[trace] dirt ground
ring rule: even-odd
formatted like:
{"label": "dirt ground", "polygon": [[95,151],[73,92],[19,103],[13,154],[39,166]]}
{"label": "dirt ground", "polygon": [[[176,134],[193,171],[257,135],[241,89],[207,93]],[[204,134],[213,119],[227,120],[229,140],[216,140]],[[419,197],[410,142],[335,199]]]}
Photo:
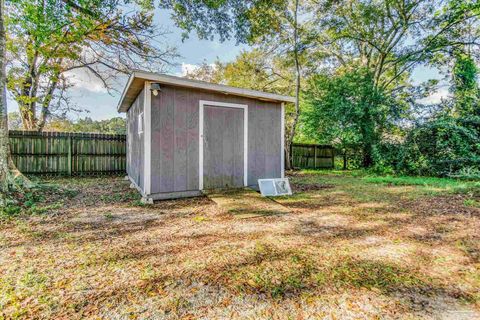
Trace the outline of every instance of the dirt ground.
{"label": "dirt ground", "polygon": [[22,318],[91,319],[337,319],[480,319],[480,211],[471,193],[450,193],[446,188],[424,185],[395,185],[371,182],[361,177],[330,172],[303,172],[290,176],[295,195],[274,199],[290,211],[238,220],[227,208],[219,207],[206,197],[160,202],[146,206],[141,204],[137,195],[122,178],[94,178],[56,179],[49,182],[61,185],[68,191],[53,193],[40,204],[46,207],[33,215],[0,220],[0,319]]}

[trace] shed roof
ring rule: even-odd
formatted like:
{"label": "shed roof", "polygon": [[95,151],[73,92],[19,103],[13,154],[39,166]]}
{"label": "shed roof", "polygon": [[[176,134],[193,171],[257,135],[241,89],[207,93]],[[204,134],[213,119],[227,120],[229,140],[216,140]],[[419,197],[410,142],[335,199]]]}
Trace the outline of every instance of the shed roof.
{"label": "shed roof", "polygon": [[201,81],[188,79],[169,75],[139,70],[133,70],[123,91],[123,92],[117,108],[119,112],[127,112],[137,96],[144,87],[144,81],[150,81],[158,83],[188,88],[202,89],[208,91],[219,92],[230,95],[247,97],[252,98],[269,101],[284,102],[295,102],[294,97],[281,95],[246,89]]}

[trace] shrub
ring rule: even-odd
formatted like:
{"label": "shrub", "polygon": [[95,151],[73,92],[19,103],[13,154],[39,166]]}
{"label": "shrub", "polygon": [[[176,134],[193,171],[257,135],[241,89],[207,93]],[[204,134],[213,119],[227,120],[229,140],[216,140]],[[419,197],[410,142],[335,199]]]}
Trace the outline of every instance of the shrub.
{"label": "shrub", "polygon": [[464,126],[461,121],[453,119],[439,119],[426,123],[411,130],[406,139],[400,153],[398,168],[402,173],[417,175],[446,176],[455,176],[459,174],[467,168],[472,172],[479,169],[480,163],[480,139],[477,131],[472,127]]}

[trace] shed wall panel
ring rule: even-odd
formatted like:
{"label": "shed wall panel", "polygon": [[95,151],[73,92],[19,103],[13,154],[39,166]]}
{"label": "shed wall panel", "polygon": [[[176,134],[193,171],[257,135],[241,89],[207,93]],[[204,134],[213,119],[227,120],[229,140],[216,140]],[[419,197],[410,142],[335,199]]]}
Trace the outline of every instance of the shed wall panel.
{"label": "shed wall panel", "polygon": [[187,117],[188,92],[183,90],[174,90],[174,116],[173,120],[174,124],[174,166],[174,191],[183,191],[187,190],[187,125],[186,121]]}
{"label": "shed wall panel", "polygon": [[[198,190],[199,186],[198,172],[199,154],[199,100],[244,104],[248,105],[249,114],[248,139],[248,185],[257,187],[257,179],[264,178],[277,178],[281,176],[281,126],[281,110],[280,103],[267,102],[254,99],[192,89],[162,85],[162,89],[158,96],[152,96],[152,193]],[[236,135],[243,133],[243,128],[233,126],[226,128]],[[235,165],[236,161],[234,158],[234,165],[237,171],[239,166]],[[233,154],[237,154],[237,150],[233,150]]]}
{"label": "shed wall panel", "polygon": [[144,90],[142,90],[135,100],[132,106],[128,111],[127,116],[127,175],[144,191],[144,181],[143,177],[144,169],[144,133],[140,134],[138,133],[139,125],[138,120],[140,114],[144,112]]}
{"label": "shed wall panel", "polygon": [[187,133],[186,131],[187,139],[187,173],[187,190],[197,190],[199,183],[198,171],[199,153],[199,145],[198,141],[199,131],[199,114],[198,99],[195,92],[191,92],[186,90],[188,99],[186,107],[187,113],[186,117],[187,123]]}

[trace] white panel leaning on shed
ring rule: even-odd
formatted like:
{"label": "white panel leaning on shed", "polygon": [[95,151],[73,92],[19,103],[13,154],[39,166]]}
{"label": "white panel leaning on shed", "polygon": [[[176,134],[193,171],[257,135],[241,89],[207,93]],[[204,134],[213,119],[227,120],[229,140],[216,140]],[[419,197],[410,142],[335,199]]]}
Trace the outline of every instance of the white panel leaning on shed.
{"label": "white panel leaning on shed", "polygon": [[[164,199],[199,195],[204,187],[204,143],[203,138],[204,120],[204,106],[213,106],[243,109],[243,185],[247,186],[257,184],[256,178],[284,178],[284,165],[285,103],[294,103],[296,99],[292,97],[211,83],[167,75],[135,70],[131,75],[124,89],[118,105],[118,112],[127,112],[127,121],[135,121],[129,118],[129,109],[142,91],[144,92],[143,103],[143,115],[134,120],[143,122],[139,134],[143,135],[143,154],[133,155],[143,158],[142,176],[138,182],[132,177],[128,178],[141,193],[144,201],[150,202],[156,199]],[[179,191],[178,189],[162,191],[158,191],[158,179],[165,179],[165,171],[158,172],[159,168],[158,161],[172,161],[172,158],[157,159],[152,153],[158,152],[158,141],[152,141],[153,138],[163,140],[163,133],[159,136],[159,125],[158,121],[159,103],[164,95],[173,90],[189,90],[189,94],[199,98],[190,101],[188,107],[191,113],[194,102],[198,109],[198,135],[193,138],[189,135],[187,139],[198,139],[198,167],[196,163],[194,171],[189,171],[189,180],[192,176],[191,172],[196,176],[198,168],[198,182],[193,189],[191,183],[189,188]],[[265,153],[249,139],[255,139],[255,131],[251,132],[249,138],[249,124],[251,130],[255,130],[256,122],[259,118],[260,105],[275,113],[273,124],[265,133],[272,139],[278,139],[273,151],[279,157]],[[253,163],[249,164],[249,154],[257,163],[259,151],[261,157],[268,158],[273,167],[265,171],[258,171]],[[178,102],[185,107],[185,100],[177,100],[176,94],[168,99],[175,107]],[[152,112],[155,112],[156,120],[152,124]],[[157,107],[152,111],[152,99]],[[179,150],[174,146],[170,146],[168,150]],[[237,171],[235,177],[241,177],[241,171]],[[157,92],[152,97],[152,87]],[[249,113],[252,118],[249,123]],[[170,117],[167,121],[174,121]],[[279,114],[279,120],[275,114]],[[196,153],[193,159],[197,159]],[[153,167],[156,171],[152,173]],[[164,106],[163,101],[160,106]]]}

